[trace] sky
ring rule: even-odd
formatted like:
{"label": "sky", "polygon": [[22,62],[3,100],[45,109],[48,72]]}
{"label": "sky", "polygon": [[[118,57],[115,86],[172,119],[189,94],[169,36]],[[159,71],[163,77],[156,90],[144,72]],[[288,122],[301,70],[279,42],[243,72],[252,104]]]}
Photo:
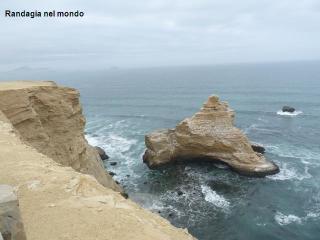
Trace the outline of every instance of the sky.
{"label": "sky", "polygon": [[[57,0],[53,1],[45,0],[8,0],[0,2],[0,71],[18,68],[81,69],[95,69],[170,66],[224,64],[233,63],[293,61],[302,60],[320,60],[320,0],[314,0],[155,0]],[[81,18],[53,18],[49,19],[41,18],[8,18],[4,17],[5,10],[20,11],[25,10],[32,11],[36,10],[43,11],[74,11],[79,10],[85,12],[85,16]]]}

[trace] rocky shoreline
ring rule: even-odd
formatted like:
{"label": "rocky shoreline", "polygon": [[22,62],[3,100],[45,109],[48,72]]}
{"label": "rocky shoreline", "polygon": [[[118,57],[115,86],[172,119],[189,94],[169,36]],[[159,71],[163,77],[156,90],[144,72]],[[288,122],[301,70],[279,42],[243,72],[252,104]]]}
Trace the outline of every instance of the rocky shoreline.
{"label": "rocky shoreline", "polygon": [[97,150],[88,144],[84,137],[84,129],[85,121],[82,111],[78,93],[75,89],[58,86],[52,82],[17,81],[19,82],[0,82],[0,184],[13,186],[19,200],[19,206],[27,239],[38,240],[77,239],[81,240],[118,239],[122,240],[131,239],[141,240],[156,239],[194,239],[186,229],[180,229],[173,226],[166,220],[159,216],[144,209],[125,197],[122,189],[105,170]]}

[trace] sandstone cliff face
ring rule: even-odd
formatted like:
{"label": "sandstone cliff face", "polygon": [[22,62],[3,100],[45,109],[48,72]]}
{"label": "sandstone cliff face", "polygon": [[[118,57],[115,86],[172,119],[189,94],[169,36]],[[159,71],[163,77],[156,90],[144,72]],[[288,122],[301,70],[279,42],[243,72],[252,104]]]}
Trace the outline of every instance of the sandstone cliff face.
{"label": "sandstone cliff face", "polygon": [[100,183],[117,191],[121,191],[121,189],[104,170],[103,164],[95,149],[88,144],[84,137],[84,131],[85,121],[79,100],[79,92],[75,89],[64,87],[59,87],[53,82],[9,82],[5,83],[1,83],[0,92],[0,109],[13,125],[25,143],[31,146],[64,166],[70,166],[77,171],[93,175]]}
{"label": "sandstone cliff face", "polygon": [[62,166],[45,155],[38,152],[35,148],[26,145],[19,139],[19,134],[0,111],[0,183],[14,186],[18,196],[21,214],[27,239],[32,240],[137,240],[190,240],[194,239],[186,230],[175,228],[166,220],[157,215],[143,209],[131,201],[124,198],[118,193],[99,184],[95,178],[89,175],[80,173],[69,167]]}
{"label": "sandstone cliff face", "polygon": [[[190,240],[194,239],[186,230],[175,228],[169,222],[157,215],[143,209],[131,201],[122,197],[119,192],[113,190],[108,178],[101,177],[99,183],[93,175],[102,172],[91,169],[97,165],[85,162],[86,160],[91,161],[89,147],[83,137],[83,132],[72,135],[71,130],[79,130],[83,128],[83,119],[78,101],[78,93],[72,89],[58,87],[51,83],[36,82],[16,82],[0,84],[0,184],[7,184],[14,187],[18,196],[21,214],[28,240],[38,240],[133,240]],[[82,171],[92,171],[91,176],[74,170],[77,168]],[[55,152],[53,147],[61,148],[65,156],[60,155],[58,148]],[[63,118],[61,113],[69,113]],[[100,182],[111,187],[103,187]],[[74,147],[68,152],[69,146]],[[77,155],[84,158],[76,159]],[[57,128],[56,132],[50,127]],[[85,159],[87,153],[89,158]]]}
{"label": "sandstone cliff face", "polygon": [[184,160],[204,160],[214,161],[218,160],[222,161],[238,172],[246,175],[261,176],[278,173],[279,169],[275,164],[266,160],[262,154],[254,152],[248,139],[242,132],[233,125],[234,117],[234,112],[228,107],[227,103],[222,102],[215,96],[211,96],[198,113],[191,117],[184,120],[177,125],[175,129],[163,130],[156,131],[146,136],[145,141],[147,149],[144,155],[144,161],[150,167],[154,167],[175,161]]}

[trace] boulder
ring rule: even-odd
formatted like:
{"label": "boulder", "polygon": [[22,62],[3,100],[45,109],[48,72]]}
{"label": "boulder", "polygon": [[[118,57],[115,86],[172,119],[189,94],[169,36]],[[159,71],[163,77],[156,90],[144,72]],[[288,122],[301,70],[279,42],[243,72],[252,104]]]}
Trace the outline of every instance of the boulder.
{"label": "boulder", "polygon": [[254,151],[258,153],[264,154],[265,152],[265,148],[262,146],[258,144],[252,144],[251,146]]}
{"label": "boulder", "polygon": [[295,112],[295,108],[288,106],[283,106],[282,111],[283,112],[287,112],[291,113]]}
{"label": "boulder", "polygon": [[109,157],[103,149],[97,146],[95,148],[97,151],[99,155],[102,160],[106,160],[110,158]]}
{"label": "boulder", "polygon": [[3,237],[4,240],[26,240],[26,237],[23,224],[21,219],[18,200],[16,196],[12,187],[7,185],[0,185],[0,235],[1,233],[0,239]]}
{"label": "boulder", "polygon": [[183,195],[183,193],[180,189],[179,191],[178,189],[177,194],[179,196]]}
{"label": "boulder", "polygon": [[152,169],[159,166],[177,161],[200,161],[204,160],[214,162],[221,161],[227,164],[235,171],[244,175],[261,177],[267,175],[278,173],[280,169],[274,163],[266,160],[263,155],[254,151],[249,140],[242,131],[234,126],[234,111],[229,108],[227,103],[219,101],[218,96],[211,96],[201,109],[194,116],[185,119],[181,122],[173,129],[158,130],[145,136],[145,143],[147,148],[143,157],[144,162]]}

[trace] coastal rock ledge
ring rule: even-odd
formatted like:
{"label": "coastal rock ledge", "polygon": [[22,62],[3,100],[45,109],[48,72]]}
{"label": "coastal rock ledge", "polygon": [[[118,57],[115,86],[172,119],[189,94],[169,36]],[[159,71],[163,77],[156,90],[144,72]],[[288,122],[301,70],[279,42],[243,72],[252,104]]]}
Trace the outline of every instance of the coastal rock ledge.
{"label": "coastal rock ledge", "polygon": [[185,119],[177,125],[175,129],[158,130],[149,134],[145,137],[145,142],[147,149],[143,157],[144,162],[151,168],[177,161],[190,161],[188,160],[199,161],[203,160],[210,161],[219,161],[226,164],[235,171],[243,175],[261,177],[268,175],[275,174],[279,172],[278,166],[272,162],[266,160],[262,154],[254,151],[249,140],[242,131],[234,126],[234,111],[228,107],[228,103],[220,102],[218,96],[210,96],[208,100],[203,106],[200,111],[190,118]]}
{"label": "coastal rock ledge", "polygon": [[[13,233],[20,232],[22,226],[10,225],[12,221],[18,219],[17,212],[1,211],[7,209],[8,204],[16,209],[18,203],[27,240],[166,240],[194,240],[187,230],[177,228],[161,217],[142,208],[129,199],[125,199],[120,193],[121,189],[106,172],[96,150],[88,144],[84,137],[84,118],[79,100],[79,92],[75,89],[58,86],[51,82],[20,81],[16,82],[0,82],[0,184],[11,185],[19,203],[13,197],[0,200],[4,205],[0,206],[0,235],[6,240],[8,235],[6,229]],[[5,192],[0,189],[0,195]],[[14,221],[17,225],[21,221]]]}

